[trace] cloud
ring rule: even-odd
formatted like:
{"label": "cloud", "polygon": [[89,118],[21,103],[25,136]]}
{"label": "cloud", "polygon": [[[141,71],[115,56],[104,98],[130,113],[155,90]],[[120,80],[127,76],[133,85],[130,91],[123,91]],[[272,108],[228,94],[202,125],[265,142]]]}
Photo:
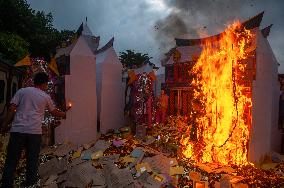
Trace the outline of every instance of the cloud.
{"label": "cloud", "polygon": [[153,62],[159,65],[159,58],[161,54],[174,45],[174,37],[184,34],[188,34],[194,38],[198,37],[197,31],[201,30],[211,35],[221,32],[225,28],[225,24],[235,19],[245,20],[264,10],[266,11],[263,19],[262,28],[272,23],[274,24],[268,39],[279,62],[284,65],[284,56],[283,52],[284,46],[284,38],[282,37],[284,32],[284,25],[281,20],[284,16],[284,1],[278,0],[175,0],[86,0],[82,1],[76,0],[27,0],[33,9],[40,10],[53,13],[54,19],[54,26],[59,29],[67,29],[76,30],[84,19],[88,16],[88,25],[96,36],[101,36],[101,45],[104,45],[111,37],[115,36],[115,48],[119,51],[123,51],[127,49],[133,49],[144,53],[148,53],[154,57]]}

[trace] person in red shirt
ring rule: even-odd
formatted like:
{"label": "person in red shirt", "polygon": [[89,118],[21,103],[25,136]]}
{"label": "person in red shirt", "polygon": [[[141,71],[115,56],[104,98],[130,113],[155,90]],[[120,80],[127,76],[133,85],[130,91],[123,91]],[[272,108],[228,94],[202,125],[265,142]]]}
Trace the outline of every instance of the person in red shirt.
{"label": "person in red shirt", "polygon": [[158,123],[162,123],[165,124],[167,116],[168,104],[168,99],[169,97],[165,94],[164,90],[161,90],[161,94],[158,98],[157,104],[158,102],[157,117],[157,121]]}

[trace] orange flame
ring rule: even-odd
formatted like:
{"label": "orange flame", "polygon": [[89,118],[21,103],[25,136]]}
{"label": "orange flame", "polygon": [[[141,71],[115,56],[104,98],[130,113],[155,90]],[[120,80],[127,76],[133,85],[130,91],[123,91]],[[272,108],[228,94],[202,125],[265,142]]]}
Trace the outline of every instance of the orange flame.
{"label": "orange flame", "polygon": [[248,56],[246,49],[251,42],[253,35],[250,31],[243,28],[239,22],[235,22],[226,29],[218,38],[207,40],[202,44],[203,48],[200,56],[192,70],[197,77],[191,84],[199,89],[194,89],[194,100],[200,100],[204,111],[205,116],[197,118],[197,141],[193,141],[188,138],[184,138],[181,142],[183,146],[183,153],[185,157],[193,159],[199,162],[219,163],[224,165],[233,164],[240,165],[247,164],[247,149],[249,137],[250,117],[249,113],[252,106],[251,95],[246,92],[252,90],[242,83],[246,69],[246,64],[242,63]]}

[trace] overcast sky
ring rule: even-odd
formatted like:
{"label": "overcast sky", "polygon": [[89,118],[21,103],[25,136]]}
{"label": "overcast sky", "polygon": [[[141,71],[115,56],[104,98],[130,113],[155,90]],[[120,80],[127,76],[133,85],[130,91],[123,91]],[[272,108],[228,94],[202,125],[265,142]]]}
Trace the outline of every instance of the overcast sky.
{"label": "overcast sky", "polygon": [[132,49],[139,52],[147,53],[155,59],[151,60],[159,66],[161,54],[174,45],[173,41],[174,37],[186,34],[190,37],[194,38],[199,37],[195,34],[201,30],[210,35],[219,33],[224,29],[225,25],[236,19],[240,19],[242,21],[254,16],[262,11],[266,11],[260,28],[262,28],[274,23],[268,38],[277,59],[280,64],[279,72],[284,73],[284,21],[280,21],[284,19],[284,0],[27,0],[33,9],[52,13],[54,19],[53,23],[54,27],[60,30],[65,29],[76,30],[83,21],[88,17],[88,25],[95,36],[100,36],[101,40],[100,47],[110,40],[114,35],[115,39],[114,45],[117,52],[123,51],[127,49]]}

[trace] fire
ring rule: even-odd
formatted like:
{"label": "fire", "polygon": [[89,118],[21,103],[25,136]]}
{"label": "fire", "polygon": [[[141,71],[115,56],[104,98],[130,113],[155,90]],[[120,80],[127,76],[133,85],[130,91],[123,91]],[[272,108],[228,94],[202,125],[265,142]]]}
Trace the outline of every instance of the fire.
{"label": "fire", "polygon": [[246,50],[251,42],[253,36],[252,32],[243,28],[239,22],[236,22],[226,28],[224,33],[212,40],[205,40],[201,54],[192,70],[196,77],[192,83],[194,90],[194,101],[200,101],[201,111],[204,114],[196,119],[196,140],[190,140],[189,137],[183,139],[181,143],[183,146],[183,153],[185,157],[193,159],[198,162],[202,162],[217,163],[225,165],[232,164],[240,165],[248,163],[247,156],[247,149],[249,137],[249,128],[251,124],[250,111],[252,105],[251,98],[251,88],[243,83],[246,67],[244,61],[248,56]]}

